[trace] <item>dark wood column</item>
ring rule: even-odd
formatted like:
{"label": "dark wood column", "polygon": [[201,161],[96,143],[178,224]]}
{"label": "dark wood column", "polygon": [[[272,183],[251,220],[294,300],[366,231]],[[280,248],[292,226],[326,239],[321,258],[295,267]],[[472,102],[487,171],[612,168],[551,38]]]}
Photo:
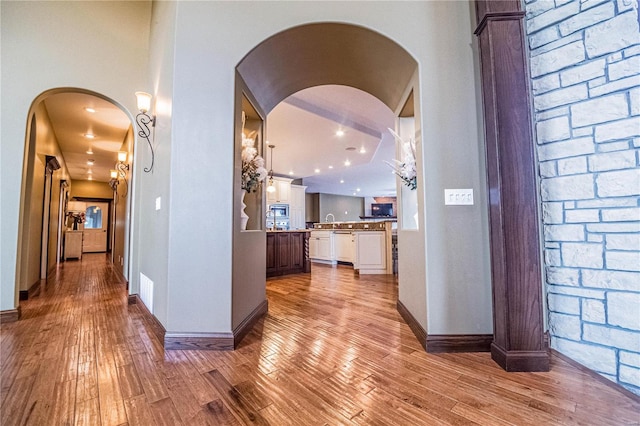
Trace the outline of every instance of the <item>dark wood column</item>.
{"label": "dark wood column", "polygon": [[485,1],[475,1],[478,26],[475,33],[479,37],[485,124],[487,171],[488,182],[494,321],[494,336],[491,348],[492,358],[507,371],[549,371],[549,357],[544,341],[538,214],[531,102],[524,35],[524,16],[520,1]]}

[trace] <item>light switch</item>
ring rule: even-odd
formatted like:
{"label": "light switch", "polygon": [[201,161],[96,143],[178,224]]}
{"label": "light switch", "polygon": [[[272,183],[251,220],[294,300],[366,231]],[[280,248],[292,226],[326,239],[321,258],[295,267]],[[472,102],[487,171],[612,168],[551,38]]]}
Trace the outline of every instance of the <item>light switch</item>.
{"label": "light switch", "polygon": [[445,189],[444,191],[445,205],[474,205],[473,196],[473,189]]}
{"label": "light switch", "polygon": [[160,210],[161,208],[161,197],[157,197],[155,201],[155,208],[156,210]]}

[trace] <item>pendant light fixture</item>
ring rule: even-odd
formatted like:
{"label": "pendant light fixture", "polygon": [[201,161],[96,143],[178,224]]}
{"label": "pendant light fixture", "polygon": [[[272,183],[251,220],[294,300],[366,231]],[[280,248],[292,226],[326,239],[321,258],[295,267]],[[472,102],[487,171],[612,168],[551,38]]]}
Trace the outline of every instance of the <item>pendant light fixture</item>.
{"label": "pendant light fixture", "polygon": [[268,146],[271,150],[270,154],[271,160],[271,165],[270,169],[268,173],[269,177],[268,185],[266,189],[267,193],[272,193],[276,191],[276,190],[273,179],[273,148],[275,148],[275,145],[269,144]]}

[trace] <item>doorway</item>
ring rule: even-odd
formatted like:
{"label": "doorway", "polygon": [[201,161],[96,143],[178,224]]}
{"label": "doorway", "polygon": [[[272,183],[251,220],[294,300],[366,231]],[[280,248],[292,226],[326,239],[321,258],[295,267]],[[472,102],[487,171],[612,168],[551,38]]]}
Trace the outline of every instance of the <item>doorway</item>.
{"label": "doorway", "polygon": [[[243,58],[237,66],[235,107],[236,127],[234,162],[239,165],[242,145],[240,130],[242,101],[245,96],[254,107],[262,123],[273,108],[287,97],[304,89],[322,85],[336,85],[349,86],[363,91],[379,99],[398,117],[411,93],[419,100],[418,64],[404,48],[377,32],[358,26],[336,23],[316,23],[292,28],[277,34],[262,42]],[[241,232],[239,224],[241,203],[240,177],[236,176],[234,185],[238,185],[234,201],[232,325],[235,333],[239,327],[247,324],[247,319],[266,309],[264,272],[265,258],[265,232]],[[415,244],[406,255],[412,258],[406,263],[417,266],[419,279],[415,281],[425,283],[424,267],[425,255],[424,228],[415,229]],[[420,322],[426,325],[426,299],[416,301],[419,306]],[[420,131],[419,114],[416,114],[414,134],[404,136],[416,136],[416,143],[420,144]],[[262,218],[265,213],[265,202],[261,200],[259,214]],[[400,288],[409,284],[399,280]],[[423,210],[418,204],[417,215]],[[418,169],[422,166],[419,158]],[[413,110],[420,111],[416,105]]]}
{"label": "doorway", "polygon": [[[109,186],[110,172],[116,163],[118,150],[132,154],[135,139],[132,116],[114,101],[94,92],[81,89],[63,88],[47,90],[35,98],[29,111],[30,125],[27,131],[24,154],[18,237],[16,280],[16,291],[22,299],[40,285],[40,281],[48,276],[63,257],[65,233],[70,226],[68,203],[72,197],[99,201],[103,204],[92,204],[89,217],[85,250],[89,252],[105,252],[109,250],[109,230],[112,226],[119,246],[125,246],[120,251],[120,260],[116,267],[126,278],[128,261],[121,258],[129,253],[126,248],[129,243],[129,218],[130,191],[119,193]],[[110,214],[110,207],[115,197],[120,199],[117,218]]]}
{"label": "doorway", "polygon": [[88,202],[86,206],[84,228],[83,249],[83,253],[107,252],[110,247],[108,239],[109,234],[108,232],[110,225],[109,218],[110,202]]}

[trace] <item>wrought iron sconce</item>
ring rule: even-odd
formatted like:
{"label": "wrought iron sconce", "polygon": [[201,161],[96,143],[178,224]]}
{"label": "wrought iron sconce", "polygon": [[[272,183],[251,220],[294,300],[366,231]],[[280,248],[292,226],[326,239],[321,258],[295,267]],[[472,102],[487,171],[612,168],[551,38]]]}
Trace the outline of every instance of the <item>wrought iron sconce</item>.
{"label": "wrought iron sconce", "polygon": [[155,115],[151,116],[147,114],[150,108],[152,96],[145,92],[136,92],[137,104],[138,109],[140,112],[136,117],[136,121],[140,130],[138,132],[139,137],[146,139],[151,152],[151,165],[147,168],[142,169],[147,173],[152,171],[154,164],[154,150],[150,139],[151,133],[151,128],[148,126],[155,127],[156,119]]}
{"label": "wrought iron sconce", "polygon": [[[130,168],[129,164],[127,163],[127,159],[128,153],[125,151],[118,151],[118,160],[115,165],[115,169],[110,170],[110,174],[111,180],[108,182],[113,191],[116,191],[121,179],[128,187],[128,182],[126,176]],[[122,197],[126,196],[126,189]]]}

